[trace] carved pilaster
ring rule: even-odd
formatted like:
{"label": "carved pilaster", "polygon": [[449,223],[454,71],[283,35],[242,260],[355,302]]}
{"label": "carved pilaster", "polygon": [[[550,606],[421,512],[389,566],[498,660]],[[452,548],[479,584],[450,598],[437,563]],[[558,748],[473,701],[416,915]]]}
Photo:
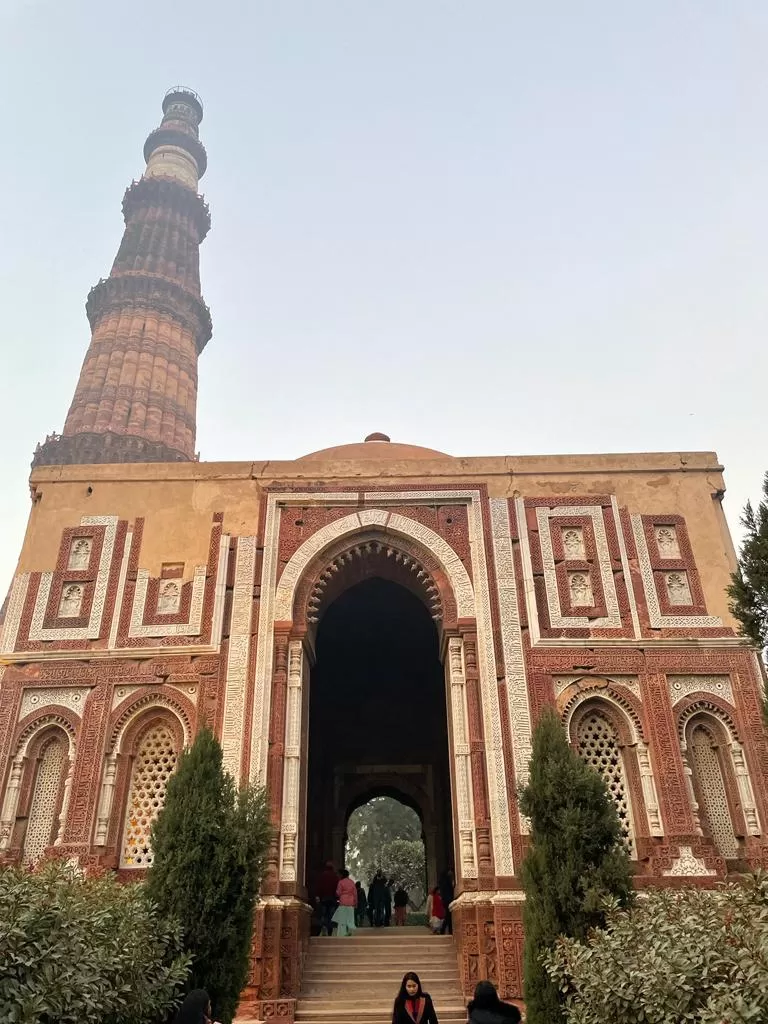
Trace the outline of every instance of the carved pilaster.
{"label": "carved pilaster", "polygon": [[753,836],[761,836],[761,829],[756,806],[753,788],[751,782],[743,748],[739,743],[732,741],[730,747],[734,770],[740,798],[742,812],[744,816],[747,834]]}
{"label": "carved pilaster", "polygon": [[460,873],[463,878],[476,878],[478,873],[477,862],[475,824],[465,672],[464,667],[464,645],[461,637],[450,637],[448,649],[448,665],[451,696],[450,703],[453,745],[454,772],[456,795]]}
{"label": "carved pilaster", "polygon": [[663,827],[654,777],[647,745],[642,742],[638,742],[635,747],[637,760],[647,817],[650,836],[663,836],[664,832]]}
{"label": "carved pilaster", "polygon": [[299,823],[301,764],[302,708],[303,704],[302,685],[304,665],[303,641],[295,639],[290,641],[288,651],[288,667],[285,730],[281,835],[280,882],[296,882],[298,877],[297,862],[297,839]]}
{"label": "carved pilaster", "polygon": [[9,776],[2,807],[2,816],[0,820],[0,852],[8,850],[11,844],[19,799],[24,767],[24,758],[20,757],[12,760]]}
{"label": "carved pilaster", "polygon": [[114,798],[117,772],[117,756],[114,752],[106,755],[103,772],[102,787],[97,818],[97,822],[94,839],[94,845],[99,846],[106,846]]}

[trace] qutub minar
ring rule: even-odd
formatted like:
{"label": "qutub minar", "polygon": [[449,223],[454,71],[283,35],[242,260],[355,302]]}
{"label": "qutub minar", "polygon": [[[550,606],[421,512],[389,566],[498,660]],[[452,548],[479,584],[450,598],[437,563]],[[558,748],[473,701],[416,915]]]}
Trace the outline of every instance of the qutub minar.
{"label": "qutub minar", "polygon": [[205,723],[221,738],[228,771],[266,784],[276,832],[256,921],[251,976],[240,1007],[243,1016],[302,1018],[301,987],[309,934],[307,881],[326,857],[342,864],[348,815],[374,795],[396,795],[421,815],[430,882],[447,866],[456,870],[455,947],[465,994],[479,977],[491,978],[507,998],[521,995],[522,901],[519,874],[529,830],[517,807],[516,786],[527,777],[532,724],[543,705],[556,705],[572,743],[608,780],[632,854],[637,885],[712,884],[730,872],[768,864],[768,751],[761,713],[761,675],[756,653],[736,634],[725,591],[736,560],[722,510],[723,472],[714,453],[459,458],[376,435],[289,461],[196,462],[197,359],[212,335],[211,319],[200,290],[198,251],[211,222],[197,189],[207,158],[198,136],[203,107],[194,92],[178,86],[165,95],[161,125],[146,139],[144,176],[124,194],[125,233],[109,277],[95,285],[86,302],[92,337],[63,431],[47,438],[34,455],[30,522],[0,626],[0,858],[33,861],[46,852],[139,877],[153,859],[147,836],[179,752]]}

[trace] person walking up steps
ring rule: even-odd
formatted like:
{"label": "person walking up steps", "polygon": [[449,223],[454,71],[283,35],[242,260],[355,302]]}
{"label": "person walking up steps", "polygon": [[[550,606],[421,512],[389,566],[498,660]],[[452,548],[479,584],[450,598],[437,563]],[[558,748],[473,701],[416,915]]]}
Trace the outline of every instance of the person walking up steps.
{"label": "person walking up steps", "polygon": [[355,919],[356,927],[361,928],[364,924],[367,911],[367,899],[365,890],[360,881],[356,881],[357,899],[357,903],[355,915]]}
{"label": "person walking up steps", "polygon": [[333,916],[333,921],[337,927],[337,937],[351,936],[356,929],[355,918],[355,912],[357,905],[357,890],[354,882],[350,879],[348,870],[344,869],[340,872],[340,879],[337,886],[336,895],[339,904]]}
{"label": "person walking up steps", "polygon": [[417,974],[413,972],[407,972],[403,978],[399,992],[395,999],[393,1010],[392,1024],[438,1024],[438,1020],[431,997],[423,991],[420,980]]}
{"label": "person walking up steps", "polygon": [[368,894],[368,904],[372,911],[371,915],[372,925],[376,928],[384,926],[385,921],[386,882],[380,868],[376,873],[370,884]]}
{"label": "person walking up steps", "polygon": [[339,879],[332,862],[328,860],[318,879],[317,886],[317,898],[321,915],[321,926],[320,935],[325,931],[330,937],[333,929],[333,917],[336,906],[336,893]]}
{"label": "person walking up steps", "polygon": [[408,894],[401,884],[395,892],[393,898],[394,908],[395,926],[406,926]]}
{"label": "person walking up steps", "polygon": [[366,897],[366,891],[359,882],[355,882],[354,887],[357,891],[357,905],[354,911],[354,923],[357,928],[362,928],[366,922],[366,912],[368,909],[368,900]]}
{"label": "person walking up steps", "polygon": [[445,911],[440,894],[439,886],[435,886],[428,897],[427,906],[427,920],[428,926],[435,935],[441,932],[443,923],[445,916]]}

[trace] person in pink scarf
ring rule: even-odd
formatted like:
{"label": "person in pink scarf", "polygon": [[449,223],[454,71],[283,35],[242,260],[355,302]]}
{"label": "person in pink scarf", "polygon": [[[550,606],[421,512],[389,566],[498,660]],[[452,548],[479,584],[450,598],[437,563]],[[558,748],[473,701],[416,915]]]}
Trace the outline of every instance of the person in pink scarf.
{"label": "person in pink scarf", "polygon": [[357,890],[355,884],[349,876],[349,871],[345,869],[340,872],[340,880],[337,886],[336,894],[339,904],[333,916],[333,920],[337,926],[336,933],[337,937],[351,936],[356,929],[355,920],[355,909],[357,905]]}

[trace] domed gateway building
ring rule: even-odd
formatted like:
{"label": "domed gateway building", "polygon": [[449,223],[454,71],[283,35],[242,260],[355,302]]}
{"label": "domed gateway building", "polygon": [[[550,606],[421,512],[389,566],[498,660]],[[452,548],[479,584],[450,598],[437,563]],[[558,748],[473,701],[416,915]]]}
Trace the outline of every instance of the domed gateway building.
{"label": "domed gateway building", "polygon": [[382,434],[287,461],[208,463],[195,460],[197,362],[213,331],[201,293],[197,253],[211,222],[197,187],[207,159],[197,133],[203,107],[194,92],[177,87],[164,98],[162,123],[145,141],[146,172],[124,194],[125,233],[110,274],[87,297],[91,339],[64,428],[36,448],[31,477],[33,509],[0,628],[0,858],[33,861],[48,851],[136,878],[152,863],[149,831],[180,751],[206,723],[219,735],[229,772],[265,784],[276,831],[256,920],[251,975],[242,1013],[294,1020],[309,934],[308,877],[326,859],[343,862],[348,816],[373,796],[392,795],[416,810],[422,823],[429,883],[450,867],[455,873],[454,940],[462,987],[468,994],[478,977],[492,978],[506,998],[522,995],[522,896],[519,878],[529,832],[515,796],[529,769],[532,724],[543,705],[555,705],[574,747],[605,776],[618,809],[639,884],[710,883],[741,867],[768,864],[768,749],[761,716],[761,676],[756,654],[736,633],[725,595],[735,557],[721,506],[723,471],[714,453],[462,458],[392,440]]}

